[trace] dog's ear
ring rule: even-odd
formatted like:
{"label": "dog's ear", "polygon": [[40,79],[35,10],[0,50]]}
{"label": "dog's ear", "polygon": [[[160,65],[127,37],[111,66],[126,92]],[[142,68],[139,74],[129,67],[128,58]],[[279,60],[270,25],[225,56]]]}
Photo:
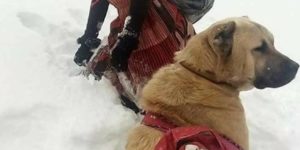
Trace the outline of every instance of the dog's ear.
{"label": "dog's ear", "polygon": [[226,57],[230,55],[232,50],[233,42],[233,37],[236,27],[236,23],[233,21],[227,23],[219,25],[216,30],[217,30],[215,35],[214,33],[213,41],[212,43],[215,48],[221,55]]}

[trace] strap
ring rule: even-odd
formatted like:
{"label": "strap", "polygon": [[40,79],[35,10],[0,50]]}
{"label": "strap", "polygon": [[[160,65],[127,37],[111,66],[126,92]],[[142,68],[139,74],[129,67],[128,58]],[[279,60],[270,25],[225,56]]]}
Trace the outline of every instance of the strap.
{"label": "strap", "polygon": [[166,132],[177,127],[177,126],[170,122],[165,118],[161,115],[155,114],[156,113],[147,112],[146,113],[143,120],[142,119],[142,124],[146,125],[147,126],[155,128],[163,132]]}

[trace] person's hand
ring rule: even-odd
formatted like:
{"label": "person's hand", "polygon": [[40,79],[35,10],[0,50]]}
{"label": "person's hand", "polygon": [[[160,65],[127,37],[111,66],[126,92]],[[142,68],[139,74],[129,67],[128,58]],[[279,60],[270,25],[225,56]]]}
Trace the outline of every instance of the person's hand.
{"label": "person's hand", "polygon": [[128,69],[128,60],[132,51],[138,47],[138,36],[134,36],[126,34],[125,35],[119,36],[119,37],[114,47],[113,48],[111,56],[111,64],[116,70],[120,72],[125,71]]}
{"label": "person's hand", "polygon": [[94,49],[98,47],[100,45],[101,41],[100,39],[86,38],[84,36],[77,39],[77,43],[81,45],[80,46],[75,54],[74,61],[77,65],[81,66],[85,66],[88,61],[89,61],[93,54],[92,49]]}

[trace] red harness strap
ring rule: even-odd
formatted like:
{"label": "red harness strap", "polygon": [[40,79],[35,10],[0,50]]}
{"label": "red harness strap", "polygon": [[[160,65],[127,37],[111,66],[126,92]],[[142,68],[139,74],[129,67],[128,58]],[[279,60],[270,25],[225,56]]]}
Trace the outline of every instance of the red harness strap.
{"label": "red harness strap", "polygon": [[160,140],[156,146],[154,150],[242,150],[242,148],[227,138],[221,136],[217,133],[211,129],[206,127],[193,126],[185,127],[179,127],[175,125],[170,122],[165,118],[163,116],[151,113],[146,113],[142,123],[143,124],[150,127],[155,128],[163,132],[164,132],[164,136]]}

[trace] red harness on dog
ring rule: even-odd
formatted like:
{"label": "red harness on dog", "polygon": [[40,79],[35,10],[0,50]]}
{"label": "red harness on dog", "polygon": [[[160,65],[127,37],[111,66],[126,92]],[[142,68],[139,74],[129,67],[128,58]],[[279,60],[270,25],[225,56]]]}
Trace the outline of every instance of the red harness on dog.
{"label": "red harness on dog", "polygon": [[154,150],[243,150],[240,146],[232,141],[230,139],[220,135],[211,129],[206,127],[193,126],[185,127],[179,127],[173,124],[166,119],[162,116],[150,113],[146,113],[146,114],[142,122],[145,125],[159,130],[164,132],[164,136],[160,140],[156,146]]}

